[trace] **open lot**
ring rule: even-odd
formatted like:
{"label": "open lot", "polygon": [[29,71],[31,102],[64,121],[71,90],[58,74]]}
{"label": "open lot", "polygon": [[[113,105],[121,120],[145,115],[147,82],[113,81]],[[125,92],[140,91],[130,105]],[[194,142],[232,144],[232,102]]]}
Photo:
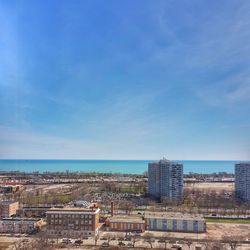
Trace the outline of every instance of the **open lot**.
{"label": "open lot", "polygon": [[30,239],[25,237],[21,237],[5,236],[0,236],[0,250],[7,250],[14,249],[13,247],[15,242],[25,240],[30,240]]}
{"label": "open lot", "polygon": [[207,237],[213,238],[216,239],[221,239],[222,236],[227,235],[232,235],[241,236],[246,238],[250,238],[250,224],[242,224],[224,223],[207,223],[207,229],[208,227],[207,233]]}
{"label": "open lot", "polygon": [[233,191],[234,187],[234,183],[232,182],[212,182],[214,183],[208,182],[201,182],[199,183],[187,183],[185,184],[185,188],[188,188],[193,189],[191,188],[197,189],[215,191],[223,191],[221,190],[229,191]]}

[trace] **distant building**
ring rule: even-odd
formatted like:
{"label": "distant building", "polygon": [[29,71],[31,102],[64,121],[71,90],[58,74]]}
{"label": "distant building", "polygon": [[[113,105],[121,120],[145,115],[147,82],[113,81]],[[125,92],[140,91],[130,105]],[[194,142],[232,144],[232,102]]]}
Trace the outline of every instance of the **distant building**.
{"label": "distant building", "polygon": [[145,221],[138,217],[120,216],[116,216],[114,217],[110,217],[106,219],[105,223],[108,228],[113,231],[134,232],[136,231],[140,232],[144,232],[145,230]]}
{"label": "distant building", "polygon": [[244,162],[246,163],[241,163],[235,164],[235,190],[236,196],[237,198],[247,202],[250,202],[250,162]]}
{"label": "distant building", "polygon": [[192,232],[201,233],[206,232],[206,223],[204,218],[187,214],[178,213],[156,212],[146,212],[145,214],[145,218],[146,230],[165,231],[186,232]]}
{"label": "distant building", "polygon": [[2,218],[6,217],[6,218],[16,214],[16,212],[19,207],[19,202],[11,201],[1,201],[0,204],[0,217]]}
{"label": "distant building", "polygon": [[92,204],[90,202],[83,200],[76,200],[78,201],[74,201],[73,203],[75,207],[80,207],[87,208]]}
{"label": "distant building", "polygon": [[165,198],[172,200],[181,200],[183,196],[183,165],[181,164],[164,159],[163,159],[158,162],[148,163],[148,191],[149,195],[153,197],[158,199]]}
{"label": "distant building", "polygon": [[14,193],[24,189],[24,186],[22,185],[10,184],[6,184],[9,182],[5,182],[1,184],[0,185],[0,193]]}
{"label": "distant building", "polygon": [[29,218],[2,218],[4,219],[0,219],[0,233],[34,233],[40,230],[43,224],[44,224],[43,220],[39,219]]}
{"label": "distant building", "polygon": [[84,236],[93,236],[97,234],[99,229],[99,217],[100,209],[95,205],[97,204],[93,204],[86,208],[75,207],[53,208],[49,209],[46,213],[47,221],[47,232],[52,236],[57,237],[55,236],[61,237],[60,236],[76,238]]}
{"label": "distant building", "polygon": [[52,208],[52,205],[44,205],[40,204],[42,205],[24,205],[16,211],[17,216],[24,217],[44,217],[46,216],[46,212],[51,208]]}

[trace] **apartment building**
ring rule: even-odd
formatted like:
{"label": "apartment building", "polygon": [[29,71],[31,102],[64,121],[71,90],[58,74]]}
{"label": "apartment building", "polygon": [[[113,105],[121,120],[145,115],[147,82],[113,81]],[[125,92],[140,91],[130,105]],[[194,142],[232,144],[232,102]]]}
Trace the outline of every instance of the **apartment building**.
{"label": "apartment building", "polygon": [[145,224],[146,230],[164,231],[185,232],[201,233],[206,232],[206,222],[204,218],[203,217],[195,216],[188,214],[177,213],[157,212],[146,212],[145,215]]}
{"label": "apartment building", "polygon": [[241,163],[235,164],[235,193],[237,198],[243,200],[241,201],[250,202],[250,162],[243,162],[245,163]]}
{"label": "apartment building", "polygon": [[76,207],[52,208],[46,212],[47,222],[47,232],[51,235],[57,237],[68,237],[77,238],[83,236],[92,236],[98,234],[99,224],[99,216],[100,210],[96,204],[91,204],[88,208]]}
{"label": "apartment building", "polygon": [[148,164],[148,192],[151,197],[159,199],[166,198],[171,200],[175,200],[179,201],[182,200],[183,194],[183,165],[179,163],[174,162],[164,159]]}
{"label": "apartment building", "polygon": [[19,207],[19,202],[11,201],[1,201],[0,204],[0,216],[1,218],[5,218],[6,216],[6,218],[16,214],[16,212]]}

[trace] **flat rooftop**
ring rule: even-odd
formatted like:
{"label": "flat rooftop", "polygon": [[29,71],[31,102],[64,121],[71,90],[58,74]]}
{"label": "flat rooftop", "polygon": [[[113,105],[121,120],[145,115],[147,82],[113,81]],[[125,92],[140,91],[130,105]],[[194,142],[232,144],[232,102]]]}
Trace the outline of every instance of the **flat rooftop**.
{"label": "flat rooftop", "polygon": [[18,222],[36,222],[41,220],[41,218],[32,218],[20,217],[16,217],[14,218],[1,218],[0,221],[7,222],[5,221]]}
{"label": "flat rooftop", "polygon": [[68,207],[58,208],[52,207],[54,208],[50,208],[47,212],[48,213],[71,213],[69,212],[76,213],[96,213],[100,211],[100,209],[98,208],[92,208],[76,207]]}
{"label": "flat rooftop", "polygon": [[168,219],[174,219],[181,220],[179,219],[186,220],[200,220],[205,221],[205,219],[203,217],[196,215],[180,213],[168,212],[145,212],[145,218],[151,218]]}
{"label": "flat rooftop", "polygon": [[0,205],[8,205],[16,203],[18,203],[18,201],[0,201]]}
{"label": "flat rooftop", "polygon": [[145,223],[144,219],[143,221],[142,218],[138,217],[128,216],[113,216],[115,217],[110,217],[108,218],[110,222],[123,222],[138,223]]}

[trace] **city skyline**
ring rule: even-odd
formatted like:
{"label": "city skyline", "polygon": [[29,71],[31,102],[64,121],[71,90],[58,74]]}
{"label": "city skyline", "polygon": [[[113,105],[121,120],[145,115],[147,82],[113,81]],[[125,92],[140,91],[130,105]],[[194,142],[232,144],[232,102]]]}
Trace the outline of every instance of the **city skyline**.
{"label": "city skyline", "polygon": [[165,155],[170,159],[191,160],[250,160],[250,118],[248,114],[250,109],[250,75],[248,71],[250,64],[249,28],[250,2],[244,1],[211,1],[204,3],[197,0],[180,2],[174,1],[138,1],[134,2],[100,1],[43,1],[37,2],[29,1],[0,1],[0,159],[158,159]]}

